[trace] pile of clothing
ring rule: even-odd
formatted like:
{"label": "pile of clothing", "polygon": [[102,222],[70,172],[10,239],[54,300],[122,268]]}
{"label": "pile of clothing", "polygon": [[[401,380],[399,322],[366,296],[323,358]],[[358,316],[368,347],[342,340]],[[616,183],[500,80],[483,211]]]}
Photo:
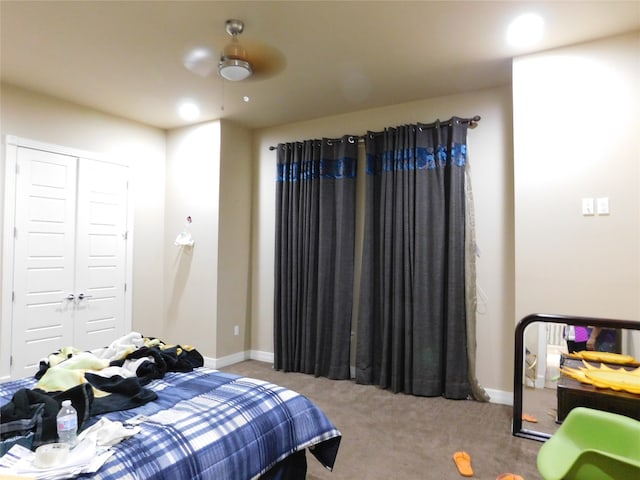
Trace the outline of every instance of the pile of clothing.
{"label": "pile of clothing", "polygon": [[133,332],[116,340],[106,347],[89,352],[67,347],[53,353],[41,361],[39,370],[36,375],[37,382],[33,388],[17,390],[11,401],[0,408],[0,455],[4,454],[15,442],[32,450],[41,445],[53,442],[57,440],[56,417],[63,400],[69,399],[78,413],[78,430],[82,430],[88,419],[96,415],[114,411],[130,409],[157,399],[157,394],[144,386],[153,380],[163,378],[167,372],[187,372],[204,365],[203,356],[194,348],[189,346],[169,345],[154,337],[145,337],[139,333]]}

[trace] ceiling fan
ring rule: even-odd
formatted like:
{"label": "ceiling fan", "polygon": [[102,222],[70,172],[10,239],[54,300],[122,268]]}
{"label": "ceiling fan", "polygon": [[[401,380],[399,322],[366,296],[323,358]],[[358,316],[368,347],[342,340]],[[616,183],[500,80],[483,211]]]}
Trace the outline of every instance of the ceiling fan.
{"label": "ceiling fan", "polygon": [[280,51],[265,44],[244,39],[241,43],[238,37],[244,32],[244,22],[237,19],[228,19],[225,24],[225,31],[232,37],[221,50],[219,55],[215,54],[213,49],[205,46],[200,46],[190,49],[183,58],[183,64],[189,71],[204,77],[216,72],[224,79],[235,82],[251,79],[265,79],[282,71],[286,63],[284,57]]}

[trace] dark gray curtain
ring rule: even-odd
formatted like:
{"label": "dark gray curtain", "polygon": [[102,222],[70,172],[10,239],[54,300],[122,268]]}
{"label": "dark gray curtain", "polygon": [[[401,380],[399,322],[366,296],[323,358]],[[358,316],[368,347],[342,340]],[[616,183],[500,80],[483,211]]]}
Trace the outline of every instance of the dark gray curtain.
{"label": "dark gray curtain", "polygon": [[364,243],[356,354],[356,382],[366,384],[375,384],[394,391],[426,396],[443,396],[454,399],[465,399],[471,394],[468,372],[465,288],[465,174],[467,122],[454,117],[449,122],[400,126],[380,132],[369,132],[366,138],[367,175]]}
{"label": "dark gray curtain", "polygon": [[346,136],[337,140],[325,139],[283,144],[277,146],[274,338],[274,352],[275,368],[279,370],[301,372],[336,379],[349,379],[350,340],[353,292],[355,225],[355,179],[357,168],[357,138]]}

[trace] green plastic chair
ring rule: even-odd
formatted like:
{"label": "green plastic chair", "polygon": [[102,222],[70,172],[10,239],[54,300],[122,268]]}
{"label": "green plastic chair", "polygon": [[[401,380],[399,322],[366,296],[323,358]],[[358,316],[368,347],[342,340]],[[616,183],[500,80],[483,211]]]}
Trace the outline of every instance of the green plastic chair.
{"label": "green plastic chair", "polygon": [[537,460],[538,471],[545,480],[625,480],[640,479],[640,421],[622,415],[583,407],[576,407],[570,411],[562,424],[553,436],[543,444],[538,453]]}

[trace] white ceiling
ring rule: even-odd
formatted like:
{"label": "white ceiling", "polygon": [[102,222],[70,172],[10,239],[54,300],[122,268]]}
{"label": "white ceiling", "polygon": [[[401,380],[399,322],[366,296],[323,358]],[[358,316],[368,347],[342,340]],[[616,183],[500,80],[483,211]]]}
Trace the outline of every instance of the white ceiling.
{"label": "white ceiling", "polygon": [[[640,1],[557,1],[543,2],[509,1],[486,2],[478,1],[415,2],[405,1],[86,1],[0,1],[1,80],[6,82],[160,128],[173,128],[188,124],[178,116],[176,106],[184,98],[193,98],[202,108],[198,122],[223,117],[253,128],[263,127],[507,84],[510,80],[510,60],[513,56],[640,30]],[[182,57],[191,47],[204,44],[218,53],[229,38],[223,27],[229,17],[244,20],[246,29],[239,39],[249,44],[259,42],[280,52],[286,63],[281,72],[268,78],[231,83],[217,76],[201,77],[183,68]],[[545,37],[536,47],[517,50],[505,44],[505,33],[509,22],[518,14],[537,11],[545,19]],[[252,99],[246,104],[242,99],[244,94]]]}

